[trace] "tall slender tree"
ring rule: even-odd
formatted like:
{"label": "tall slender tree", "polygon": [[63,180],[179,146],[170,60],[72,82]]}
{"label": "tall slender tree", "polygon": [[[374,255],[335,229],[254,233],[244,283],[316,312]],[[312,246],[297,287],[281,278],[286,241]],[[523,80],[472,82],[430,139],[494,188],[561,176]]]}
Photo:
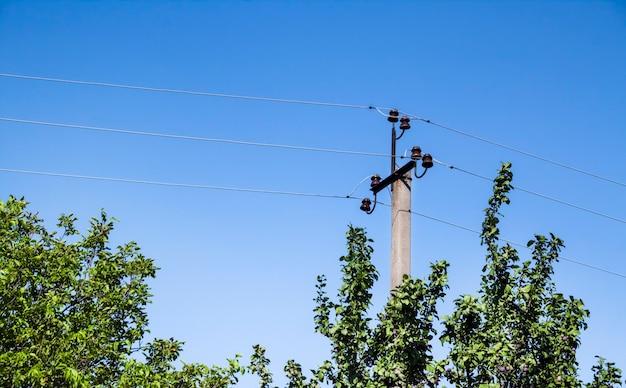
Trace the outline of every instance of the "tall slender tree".
{"label": "tall slender tree", "polygon": [[[532,253],[529,260],[521,260],[518,251],[507,242],[501,244],[499,224],[502,206],[510,203],[509,194],[513,188],[511,167],[510,163],[504,163],[494,181],[493,194],[488,202],[482,227],[481,242],[486,248],[486,263],[483,269],[482,281],[478,296],[464,295],[455,300],[455,311],[443,321],[445,328],[441,340],[451,347],[449,357],[450,367],[446,373],[447,379],[458,386],[471,387],[483,384],[494,384],[499,387],[550,387],[554,386],[579,387],[583,384],[578,378],[578,363],[576,357],[582,331],[587,328],[586,318],[590,315],[580,299],[558,293],[552,277],[564,241],[552,234],[548,236],[536,235],[527,244]],[[620,374],[615,368],[610,373],[614,378]]]}

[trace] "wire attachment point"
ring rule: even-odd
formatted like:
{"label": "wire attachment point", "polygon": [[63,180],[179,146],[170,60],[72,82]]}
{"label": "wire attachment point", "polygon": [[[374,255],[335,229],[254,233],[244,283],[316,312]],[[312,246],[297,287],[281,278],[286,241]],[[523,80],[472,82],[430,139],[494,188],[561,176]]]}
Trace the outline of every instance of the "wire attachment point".
{"label": "wire attachment point", "polygon": [[411,150],[411,159],[415,161],[420,160],[422,157],[422,151],[420,147],[418,146],[414,146]]}
{"label": "wire attachment point", "polygon": [[399,121],[399,111],[396,109],[391,109],[388,114],[387,120],[392,123],[395,123]]}
{"label": "wire attachment point", "polygon": [[[428,170],[433,167],[434,164],[432,156],[429,154],[424,154],[421,158],[422,162],[421,164],[424,169],[422,173],[419,176],[417,173],[417,169],[414,170],[414,174],[417,179],[424,177]],[[421,156],[421,149],[418,148],[420,147],[414,147],[412,151],[412,159],[415,160],[418,158],[413,159],[413,154],[418,154],[418,152]]]}
{"label": "wire attachment point", "polygon": [[432,156],[429,154],[424,154],[422,158],[422,167],[426,169],[430,169],[434,165]]}
{"label": "wire attachment point", "polygon": [[[409,123],[410,122],[410,118],[408,116],[404,115],[399,119],[400,123],[399,130],[400,128],[401,132],[400,135],[395,138],[395,140],[398,140],[404,135],[405,131],[409,130],[411,127]],[[390,113],[390,118],[391,116],[391,111]],[[397,117],[395,119],[397,122]]]}
{"label": "wire attachment point", "polygon": [[374,197],[373,206],[372,205],[372,201],[368,198],[367,197],[363,199],[361,203],[360,210],[364,211],[368,215],[373,213],[376,207],[377,203],[377,196],[375,193]]}

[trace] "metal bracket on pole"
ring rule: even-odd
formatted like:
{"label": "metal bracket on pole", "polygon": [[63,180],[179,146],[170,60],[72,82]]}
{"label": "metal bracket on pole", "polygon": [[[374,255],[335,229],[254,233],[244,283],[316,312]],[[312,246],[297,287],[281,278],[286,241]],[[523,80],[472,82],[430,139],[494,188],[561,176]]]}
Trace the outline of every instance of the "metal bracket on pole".
{"label": "metal bracket on pole", "polygon": [[375,194],[377,194],[382,190],[396,181],[402,179],[405,174],[415,168],[416,163],[413,159],[407,163],[393,172],[392,174],[382,180],[377,184],[371,187],[371,191]]}

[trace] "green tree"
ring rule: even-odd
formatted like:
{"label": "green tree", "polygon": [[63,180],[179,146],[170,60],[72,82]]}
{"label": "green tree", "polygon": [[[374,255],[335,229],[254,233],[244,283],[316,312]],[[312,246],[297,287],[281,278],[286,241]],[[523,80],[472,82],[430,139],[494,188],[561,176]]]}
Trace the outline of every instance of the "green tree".
{"label": "green tree", "polygon": [[[324,361],[319,369],[313,370],[309,379],[304,376],[301,366],[291,359],[284,368],[290,387],[317,387],[326,382],[336,387],[436,387],[447,381],[459,387],[583,387],[577,375],[576,351],[589,314],[581,300],[558,293],[552,278],[554,264],[564,243],[557,237],[537,235],[527,243],[532,252],[530,260],[522,261],[516,249],[508,243],[500,245],[499,217],[502,205],[511,203],[507,194],[513,189],[511,164],[505,163],[494,180],[493,195],[485,212],[481,241],[488,249],[478,296],[464,295],[455,300],[455,311],[443,320],[444,331],[439,339],[451,349],[444,360],[434,360],[431,353],[431,344],[435,335],[433,323],[437,317],[436,303],[444,297],[448,264],[440,262],[431,265],[431,272],[427,280],[405,277],[403,283],[394,290],[375,323],[368,315],[372,297],[370,290],[379,276],[371,259],[373,250],[363,229],[350,226],[347,235],[347,254],[340,258],[343,277],[335,303],[325,293],[326,279],[322,276],[318,277],[315,317],[315,329],[330,340],[333,359]],[[621,384],[621,370],[600,358],[594,370],[594,381],[587,387],[613,387]]]}
{"label": "green tree", "polygon": [[371,289],[379,275],[372,261],[373,248],[363,229],[350,226],[347,235],[347,254],[341,257],[343,280],[335,303],[326,294],[326,280],[324,276],[318,277],[315,317],[315,330],[329,339],[332,347],[332,360],[324,361],[318,369],[313,371],[310,380],[304,377],[300,365],[291,359],[285,367],[290,387],[317,387],[327,382],[336,387],[383,387],[436,386],[443,370],[440,362],[434,362],[431,352],[431,341],[435,334],[433,323],[437,317],[436,303],[443,298],[447,282],[447,263],[443,261],[431,265],[431,273],[427,280],[414,279],[406,277],[401,285],[394,291],[374,325],[369,315],[372,295]]}
{"label": "green tree", "polygon": [[[227,367],[209,367],[199,364],[188,364],[179,369],[173,366],[182,349],[182,343],[173,339],[157,339],[141,347],[148,324],[146,308],[151,296],[146,281],[154,277],[157,269],[152,259],[145,257],[134,242],[110,249],[109,238],[115,223],[103,212],[93,220],[85,235],[80,235],[75,226],[76,219],[72,214],[59,217],[58,231],[52,232],[46,229],[41,219],[28,211],[25,200],[11,197],[5,202],[0,201],[0,318],[0,387],[75,387],[98,386],[145,387],[227,387],[236,383],[238,376],[246,372],[257,373],[258,369],[241,366],[238,357],[228,361]],[[254,351],[253,361],[261,356],[265,350],[257,346]],[[133,355],[143,353],[146,362],[140,362]]]}
{"label": "green tree", "polygon": [[597,364],[592,367],[594,374],[593,381],[585,386],[588,388],[601,388],[608,387],[621,386],[621,381],[622,375],[620,369],[615,367],[615,364],[611,362],[607,362],[604,358],[596,356],[597,360]]}
{"label": "green tree", "polygon": [[[589,314],[580,299],[558,293],[552,278],[554,263],[558,261],[563,242],[551,233],[549,237],[537,235],[527,243],[532,252],[530,260],[521,261],[517,250],[508,243],[500,244],[499,218],[502,205],[511,203],[507,194],[513,189],[511,165],[507,163],[502,165],[498,175],[494,181],[493,194],[485,211],[481,241],[487,247],[486,264],[483,269],[480,292],[478,297],[466,295],[456,299],[454,312],[444,320],[445,329],[441,338],[443,342],[452,346],[448,358],[451,366],[446,372],[447,379],[458,386],[471,387],[483,384],[494,384],[499,387],[579,387],[583,384],[577,377],[578,367],[576,352],[580,344],[580,334],[587,327],[586,320]],[[621,373],[611,364],[601,364],[595,367],[597,386],[609,387],[619,383]]]}
{"label": "green tree", "polygon": [[126,356],[144,335],[147,322],[145,308],[150,296],[145,280],[154,276],[156,270],[153,261],[143,256],[136,244],[130,243],[111,250],[107,245],[113,223],[104,212],[97,218],[92,219],[87,235],[79,236],[74,224],[76,220],[72,215],[61,216],[58,225],[62,232],[49,232],[36,216],[26,211],[26,202],[10,198],[0,204],[0,298],[3,308],[0,314],[0,378],[4,386],[19,385],[61,386],[70,381],[76,385],[95,384],[106,384],[120,377]]}
{"label": "green tree", "polygon": [[[304,374],[301,365],[291,359],[283,368],[290,388],[314,388],[330,385],[341,388],[436,387],[448,382],[460,387],[581,387],[576,354],[589,313],[580,299],[558,293],[551,275],[564,243],[556,236],[535,235],[528,243],[532,257],[524,262],[511,244],[500,242],[499,218],[502,206],[510,203],[508,195],[513,188],[510,163],[503,165],[494,181],[493,194],[485,211],[481,241],[487,252],[478,296],[464,295],[456,299],[454,312],[442,321],[444,329],[439,339],[451,349],[445,359],[435,360],[430,349],[436,335],[437,307],[447,287],[447,262],[434,262],[425,280],[405,276],[375,320],[371,318],[372,288],[379,275],[372,261],[373,249],[364,229],[350,226],[347,233],[347,253],[340,258],[342,279],[335,301],[327,295],[325,276],[318,276],[314,315],[315,330],[331,342],[331,359],[322,361],[318,368]],[[38,217],[27,211],[27,202],[11,197],[0,205],[0,326],[0,386],[31,387],[49,386],[188,387],[230,387],[246,372],[259,376],[260,388],[272,388],[273,380],[264,348],[255,345],[248,365],[242,364],[238,355],[223,367],[189,363],[176,368],[183,343],[174,339],[156,339],[142,346],[149,322],[145,310],[151,299],[147,282],[158,270],[151,259],[144,257],[135,242],[110,249],[109,237],[115,223],[102,212],[83,236],[76,230],[74,215],[60,216],[56,232],[49,232]],[[601,357],[593,368],[594,378],[587,388],[621,386],[621,371]]]}

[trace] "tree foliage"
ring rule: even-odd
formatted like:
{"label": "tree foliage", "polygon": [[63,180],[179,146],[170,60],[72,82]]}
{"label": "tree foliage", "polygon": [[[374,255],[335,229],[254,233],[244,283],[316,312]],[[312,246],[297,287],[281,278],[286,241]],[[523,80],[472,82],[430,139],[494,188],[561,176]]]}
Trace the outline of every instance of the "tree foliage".
{"label": "tree foliage", "polygon": [[[318,277],[315,317],[315,330],[331,340],[332,360],[323,361],[321,369],[312,371],[312,377],[308,380],[303,376],[300,365],[290,360],[285,369],[291,387],[316,387],[326,381],[337,387],[435,387],[447,382],[460,387],[583,387],[578,375],[576,354],[589,312],[580,299],[558,293],[552,275],[564,242],[554,235],[536,235],[527,243],[531,253],[529,260],[522,260],[517,250],[507,242],[501,243],[499,226],[502,206],[510,203],[509,194],[513,188],[511,164],[505,163],[494,180],[493,193],[488,202],[482,227],[481,242],[486,248],[486,259],[478,295],[463,295],[454,301],[455,310],[442,321],[444,330],[439,338],[450,350],[443,360],[433,360],[431,345],[436,334],[433,325],[437,315],[437,302],[444,297],[448,264],[442,261],[431,265],[431,272],[427,280],[406,277],[401,285],[394,290],[376,322],[371,322],[368,312],[372,296],[370,291],[378,276],[371,259],[373,250],[363,229],[350,227],[347,234],[347,254],[341,258],[343,278],[336,303],[330,300],[325,291],[326,283],[324,276]],[[612,387],[621,385],[621,371],[600,357],[597,365],[593,367],[594,379],[587,387]]]}
{"label": "tree foliage", "polygon": [[580,334],[587,327],[586,320],[589,314],[580,299],[558,293],[552,278],[554,264],[558,259],[564,242],[552,234],[548,236],[537,235],[527,243],[532,252],[530,260],[522,261],[517,250],[508,243],[500,244],[499,218],[502,205],[511,203],[507,194],[513,189],[511,167],[508,163],[503,165],[494,182],[493,194],[485,211],[481,241],[487,250],[480,291],[478,296],[465,295],[455,300],[455,311],[444,320],[445,329],[441,338],[443,342],[452,346],[448,357],[451,367],[446,372],[447,379],[458,386],[474,386],[482,384],[495,384],[502,387],[546,387],[557,386],[574,387],[582,385],[577,376],[578,368],[576,352],[580,344]]}
{"label": "tree foliage", "polygon": [[105,384],[120,377],[125,361],[125,356],[144,335],[147,322],[145,307],[150,297],[146,279],[154,277],[156,269],[152,260],[143,256],[136,244],[130,243],[112,250],[106,245],[114,223],[103,213],[97,218],[92,219],[90,228],[86,235],[80,237],[74,225],[76,219],[71,215],[60,216],[58,226],[61,232],[49,232],[35,215],[27,212],[25,202],[11,198],[5,203],[0,203],[0,298],[3,308],[0,314],[0,378],[4,386],[37,385],[64,385],[69,379],[74,385]]}
{"label": "tree foliage", "polygon": [[[227,387],[236,383],[240,374],[257,371],[241,365],[238,356],[230,360],[226,367],[209,367],[199,364],[187,364],[178,369],[174,367],[182,348],[182,342],[171,339],[156,339],[142,346],[148,323],[146,308],[151,298],[147,280],[154,277],[157,269],[152,259],[145,257],[134,242],[112,249],[108,242],[115,223],[104,212],[92,219],[88,230],[81,236],[75,225],[76,219],[72,214],[59,217],[56,231],[50,232],[35,214],[30,213],[24,200],[11,197],[5,202],[0,201],[0,318],[0,387],[85,387],[89,386],[150,387]],[[255,348],[253,359],[263,352],[261,348]],[[133,356],[143,353],[144,362]]]}
{"label": "tree foliage", "polygon": [[315,330],[330,340],[332,351],[332,360],[324,361],[319,369],[314,370],[309,381],[303,376],[300,365],[290,360],[285,369],[291,387],[317,387],[324,383],[329,383],[336,387],[436,386],[441,372],[440,364],[432,362],[431,341],[435,334],[433,323],[437,317],[436,303],[442,299],[447,283],[447,263],[443,261],[433,264],[428,280],[405,278],[401,286],[394,290],[383,311],[379,313],[375,325],[370,317],[371,289],[379,275],[372,261],[373,248],[363,229],[350,226],[347,235],[347,254],[341,258],[343,279],[336,301],[331,301],[326,292],[326,280],[324,276],[318,277],[315,317]]}
{"label": "tree foliage", "polygon": [[[371,310],[373,287],[379,275],[372,261],[372,242],[362,228],[348,227],[346,254],[340,258],[342,281],[335,299],[328,296],[325,276],[318,276],[314,315],[315,330],[329,340],[332,356],[307,373],[295,360],[289,360],[283,368],[289,388],[315,388],[329,385],[340,388],[437,387],[449,383],[459,387],[582,387],[576,355],[589,313],[581,300],[558,292],[552,276],[564,242],[554,235],[535,235],[528,243],[530,258],[524,261],[515,247],[501,239],[499,225],[503,206],[508,204],[513,178],[510,164],[503,164],[495,180],[482,226],[481,241],[487,252],[478,294],[455,298],[453,313],[439,321],[437,306],[446,294],[448,264],[444,261],[434,262],[426,279],[405,277],[376,316]],[[115,224],[103,211],[81,236],[74,215],[60,216],[56,231],[50,232],[36,215],[28,212],[26,202],[12,197],[0,205],[0,386],[33,387],[53,386],[184,387],[228,387],[236,384],[243,373],[258,375],[260,388],[273,388],[273,378],[264,348],[255,345],[249,363],[244,364],[238,355],[222,367],[179,363],[183,343],[174,339],[156,339],[144,344],[148,322],[146,307],[151,297],[147,283],[158,271],[152,259],[145,257],[134,242],[111,248],[108,240]],[[621,386],[622,372],[612,363],[600,357],[593,370],[593,381],[584,386],[593,388]],[[435,360],[431,347],[438,338],[450,350],[445,358]],[[435,327],[440,322],[444,330],[438,337]]]}
{"label": "tree foliage", "polygon": [[585,386],[588,388],[596,388],[611,387],[619,385],[621,386],[621,381],[622,375],[620,369],[615,367],[615,364],[611,362],[607,362],[603,357],[596,356],[597,360],[597,364],[592,367],[592,371],[594,372],[593,381]]}

